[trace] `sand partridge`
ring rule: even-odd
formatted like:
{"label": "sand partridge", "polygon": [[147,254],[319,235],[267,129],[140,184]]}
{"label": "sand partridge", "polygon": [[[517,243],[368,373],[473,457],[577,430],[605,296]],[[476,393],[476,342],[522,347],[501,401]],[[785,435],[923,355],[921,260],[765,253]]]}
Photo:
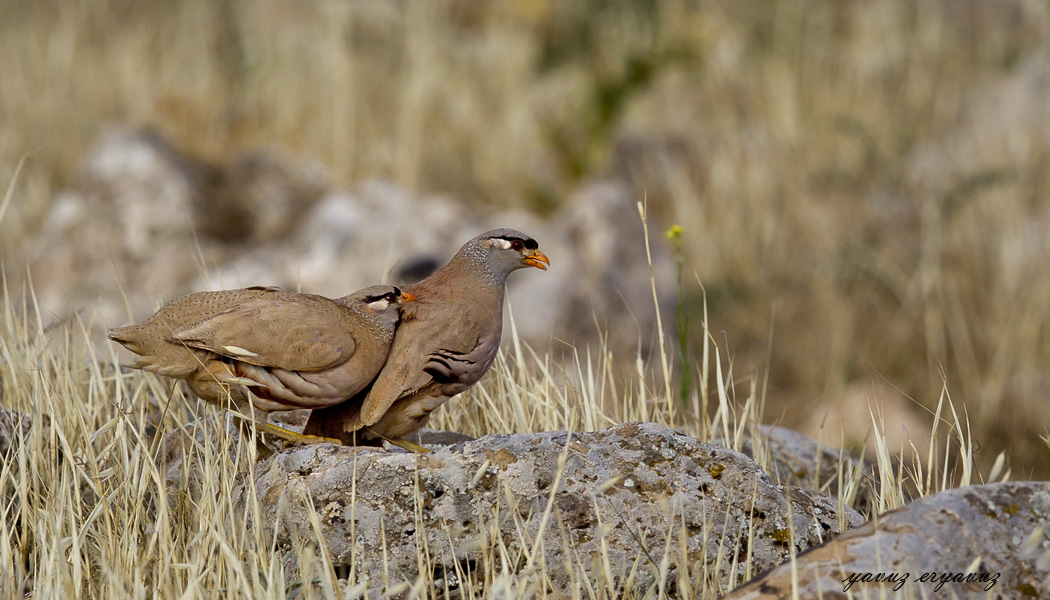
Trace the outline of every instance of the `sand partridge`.
{"label": "sand partridge", "polygon": [[[373,286],[338,299],[286,291],[275,287],[256,287],[214,292],[198,292],[168,302],[144,323],[109,330],[108,337],[139,355],[133,367],[185,381],[193,393],[206,401],[222,404],[228,397],[242,414],[295,409],[328,407],[351,397],[370,383],[385,363],[403,303],[415,297],[392,286]],[[265,423],[265,415],[260,416],[258,429],[293,442],[321,441]]]}
{"label": "sand partridge", "polygon": [[550,263],[533,238],[512,229],[497,229],[480,235],[466,243],[449,263],[419,283],[405,287],[418,299],[402,307],[402,317],[387,362],[373,384],[342,404],[312,412],[304,433],[338,439],[351,444],[380,443],[385,440],[414,451],[422,450],[403,439],[422,427],[432,411],[479,380],[493,363],[501,338],[505,284],[509,273],[524,267],[535,267],[545,270]]}

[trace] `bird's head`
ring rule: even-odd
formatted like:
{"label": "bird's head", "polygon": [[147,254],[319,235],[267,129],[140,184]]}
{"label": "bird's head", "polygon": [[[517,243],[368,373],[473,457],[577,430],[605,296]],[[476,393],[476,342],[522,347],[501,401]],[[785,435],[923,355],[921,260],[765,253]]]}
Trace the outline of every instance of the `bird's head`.
{"label": "bird's head", "polygon": [[396,325],[400,317],[399,309],[403,303],[415,300],[416,296],[391,285],[375,285],[357,291],[345,298],[349,301],[361,303],[369,310],[377,315],[384,324],[392,326]]}
{"label": "bird's head", "polygon": [[512,229],[497,229],[485,233],[468,242],[464,249],[483,263],[498,277],[504,280],[509,273],[520,268],[533,267],[546,270],[550,262],[547,256],[539,250],[536,240],[525,234]]}

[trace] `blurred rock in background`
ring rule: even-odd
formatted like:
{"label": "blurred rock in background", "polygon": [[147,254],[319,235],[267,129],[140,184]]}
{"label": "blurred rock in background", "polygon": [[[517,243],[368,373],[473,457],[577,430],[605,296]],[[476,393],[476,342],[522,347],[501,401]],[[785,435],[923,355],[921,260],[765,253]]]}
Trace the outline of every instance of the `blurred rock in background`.
{"label": "blurred rock in background", "polygon": [[100,301],[100,314],[106,323],[122,318],[121,293],[127,293],[133,305],[180,284],[200,269],[201,260],[197,251],[194,215],[208,184],[216,175],[210,166],[184,156],[155,134],[115,130],[106,133],[87,154],[69,186],[57,194],[38,235],[30,241],[29,264],[44,314],[63,319],[73,310],[89,309]]}
{"label": "blurred rock in background", "polygon": [[[249,153],[226,165],[211,164],[180,152],[155,132],[120,129],[108,132],[89,153],[76,179],[56,200],[33,247],[30,269],[43,313],[60,319],[80,309],[98,310],[98,331],[127,322],[126,302],[135,320],[145,319],[158,304],[191,291],[271,284],[336,297],[378,282],[413,283],[444,264],[465,241],[490,228],[512,227],[533,235],[553,261],[549,271],[512,279],[509,296],[519,334],[536,348],[547,348],[554,337],[569,344],[594,345],[602,333],[612,349],[628,358],[655,342],[656,320],[642,220],[629,190],[620,183],[600,182],[585,186],[548,220],[517,210],[481,212],[449,196],[416,196],[389,182],[366,181],[352,191],[331,189],[321,168],[269,153]],[[674,304],[673,263],[661,242],[652,250],[658,296],[665,313]]]}

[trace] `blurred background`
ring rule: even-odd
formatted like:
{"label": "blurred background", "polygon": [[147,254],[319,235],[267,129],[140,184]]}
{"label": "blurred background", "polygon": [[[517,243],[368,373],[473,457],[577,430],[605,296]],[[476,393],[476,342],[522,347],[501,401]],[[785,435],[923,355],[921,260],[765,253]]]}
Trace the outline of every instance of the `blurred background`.
{"label": "blurred background", "polygon": [[[985,469],[1005,449],[1015,478],[1049,477],[1050,379],[1050,6],[1044,0],[816,1],[641,0],[385,1],[1,1],[0,22],[0,184],[11,189],[0,209],[0,245],[7,284],[17,298],[31,280],[46,324],[76,315],[95,331],[145,317],[164,300],[197,289],[275,283],[338,296],[378,280],[408,281],[444,262],[463,241],[492,226],[513,226],[534,235],[555,264],[550,272],[514,276],[513,315],[536,348],[609,348],[632,368],[634,353],[651,351],[656,326],[638,201],[647,201],[656,286],[665,329],[687,364],[697,358],[705,294],[710,323],[745,395],[753,382],[766,391],[767,419],[813,433],[826,426],[835,445],[862,446],[874,412],[885,416],[889,435],[927,436],[943,387],[967,416]],[[687,322],[691,330],[680,349],[675,332]],[[682,228],[676,240],[664,235],[673,224]]]}

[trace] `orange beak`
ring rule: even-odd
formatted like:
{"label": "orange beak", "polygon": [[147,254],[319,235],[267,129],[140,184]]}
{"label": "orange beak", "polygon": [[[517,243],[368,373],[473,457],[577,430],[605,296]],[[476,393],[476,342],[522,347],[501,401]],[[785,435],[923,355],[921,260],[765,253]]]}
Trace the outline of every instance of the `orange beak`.
{"label": "orange beak", "polygon": [[523,258],[523,261],[526,265],[538,268],[542,270],[547,270],[547,266],[551,264],[547,256],[542,252],[538,250],[533,250],[531,254]]}
{"label": "orange beak", "polygon": [[405,302],[416,300],[419,296],[406,292],[402,292],[401,297],[402,297],[402,301]]}

